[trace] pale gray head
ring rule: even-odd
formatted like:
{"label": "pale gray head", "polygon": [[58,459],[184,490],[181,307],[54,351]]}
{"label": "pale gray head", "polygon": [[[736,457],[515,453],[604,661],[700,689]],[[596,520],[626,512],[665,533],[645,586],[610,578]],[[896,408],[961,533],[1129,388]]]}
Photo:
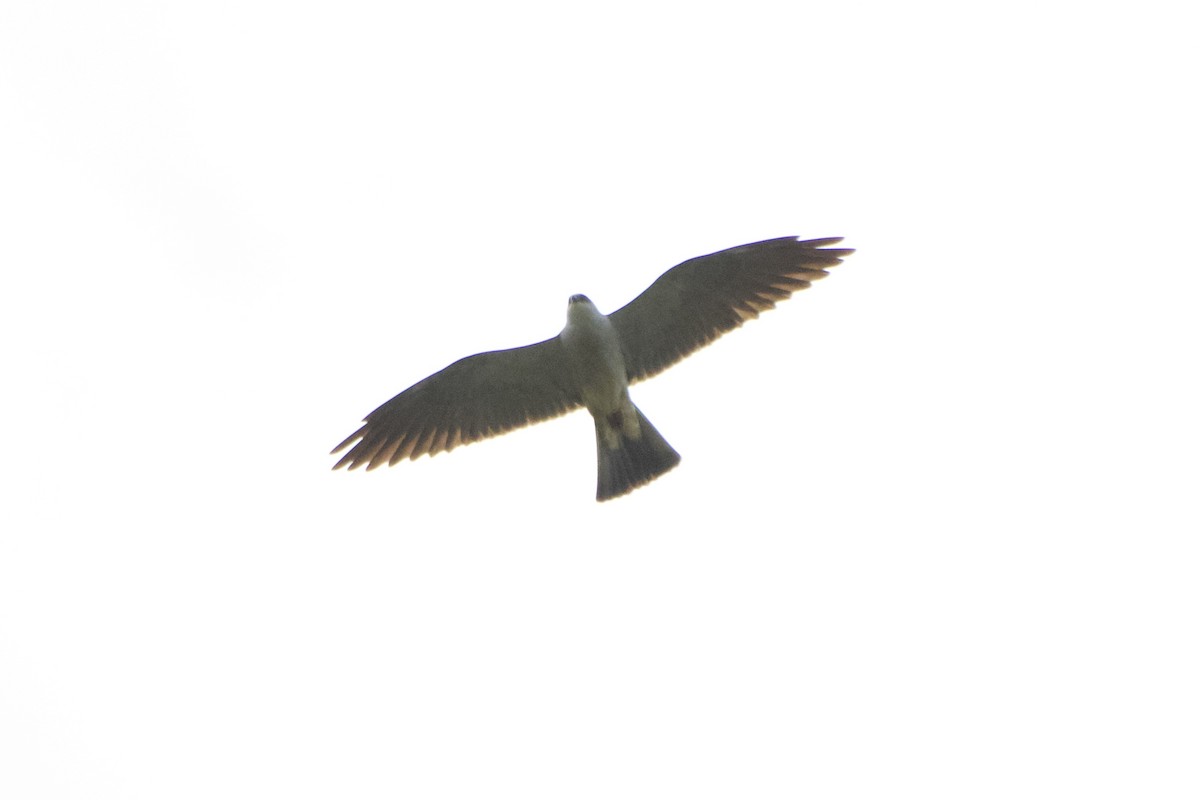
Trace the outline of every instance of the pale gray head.
{"label": "pale gray head", "polygon": [[602,316],[593,303],[586,295],[580,294],[570,296],[567,311],[567,319],[569,324],[581,325],[588,323],[593,324],[596,319]]}

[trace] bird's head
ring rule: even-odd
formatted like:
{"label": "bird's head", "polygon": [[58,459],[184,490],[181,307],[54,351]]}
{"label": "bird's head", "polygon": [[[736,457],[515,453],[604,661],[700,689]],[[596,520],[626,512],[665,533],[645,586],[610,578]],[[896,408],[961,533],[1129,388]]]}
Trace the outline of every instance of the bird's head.
{"label": "bird's head", "polygon": [[569,299],[567,314],[568,323],[582,324],[586,321],[602,316],[588,297],[582,294],[574,294]]}

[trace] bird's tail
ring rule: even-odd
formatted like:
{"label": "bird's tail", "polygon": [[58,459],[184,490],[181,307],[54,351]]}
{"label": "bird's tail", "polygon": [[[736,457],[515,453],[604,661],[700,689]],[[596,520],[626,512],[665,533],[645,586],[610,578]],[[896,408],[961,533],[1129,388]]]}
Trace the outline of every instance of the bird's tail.
{"label": "bird's tail", "polygon": [[[598,464],[597,502],[621,496],[653,480],[676,466],[682,459],[639,410],[631,403],[627,403],[625,410],[607,418],[599,417],[595,418]],[[636,426],[621,417],[631,411],[636,417]]]}

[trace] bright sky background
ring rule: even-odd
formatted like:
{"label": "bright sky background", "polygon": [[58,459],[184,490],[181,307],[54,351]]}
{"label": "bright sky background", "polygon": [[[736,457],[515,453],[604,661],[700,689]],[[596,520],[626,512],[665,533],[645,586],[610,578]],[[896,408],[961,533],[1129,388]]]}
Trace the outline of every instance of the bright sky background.
{"label": "bright sky background", "polygon": [[[0,8],[0,333],[3,337],[3,532],[0,536],[0,796],[7,798],[929,798],[1196,797],[1200,790],[1200,512],[1198,158],[1195,28],[1181,3],[536,3],[6,2]],[[843,236],[860,251],[825,281],[633,392],[635,401],[684,458],[675,472],[619,501],[596,505],[593,424],[584,412],[431,459],[368,473],[331,472],[328,451],[381,402],[461,356],[554,336],[573,292],[615,311],[674,263],[725,247],[780,236]]]}

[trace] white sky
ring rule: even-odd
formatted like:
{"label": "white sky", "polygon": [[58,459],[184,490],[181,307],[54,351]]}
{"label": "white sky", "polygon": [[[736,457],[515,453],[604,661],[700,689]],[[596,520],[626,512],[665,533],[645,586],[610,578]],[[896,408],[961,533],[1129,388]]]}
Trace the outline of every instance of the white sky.
{"label": "white sky", "polygon": [[[829,798],[1196,797],[1200,789],[1200,588],[1197,184],[1195,32],[1180,3],[626,3],[84,3],[8,0],[0,7],[0,330],[4,343],[4,529],[0,537],[0,798]],[[684,458],[678,470],[624,499],[596,505],[594,435],[584,412],[446,455],[371,473],[331,473],[328,451],[380,402],[461,356],[553,336],[575,291],[614,311],[675,263],[713,250],[780,235],[843,236],[860,251],[826,281],[634,391],[634,399]]]}

